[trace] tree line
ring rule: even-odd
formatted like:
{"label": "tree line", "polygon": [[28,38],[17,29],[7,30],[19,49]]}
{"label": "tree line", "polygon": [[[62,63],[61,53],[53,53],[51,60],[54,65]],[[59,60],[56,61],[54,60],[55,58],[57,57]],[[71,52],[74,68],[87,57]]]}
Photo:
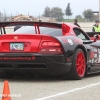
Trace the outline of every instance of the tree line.
{"label": "tree line", "polygon": [[[68,3],[65,9],[65,12],[62,11],[62,8],[58,7],[53,7],[51,8],[47,6],[44,10],[43,16],[46,17],[50,17],[54,18],[58,21],[62,21],[65,14],[69,20],[70,16],[72,16],[73,15],[72,10],[70,6],[70,3]],[[83,18],[82,15],[83,15],[85,19],[90,21],[91,20],[97,19],[95,18],[99,15],[96,16],[96,14],[95,16],[92,9],[86,9],[88,10],[84,10],[81,16],[81,14],[75,16],[77,17],[74,18],[78,19],[82,19]]]}

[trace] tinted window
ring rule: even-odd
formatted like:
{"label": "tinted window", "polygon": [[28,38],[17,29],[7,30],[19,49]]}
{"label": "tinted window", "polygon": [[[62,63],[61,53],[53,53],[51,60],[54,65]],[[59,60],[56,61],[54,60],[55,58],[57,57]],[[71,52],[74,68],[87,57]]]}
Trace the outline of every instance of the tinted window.
{"label": "tinted window", "polygon": [[[40,27],[40,34],[47,34],[53,36],[62,36],[62,29],[52,28],[44,27]],[[35,30],[34,26],[23,26],[23,27],[19,29],[12,33],[26,34],[28,33],[31,34],[36,34],[35,31]]]}
{"label": "tinted window", "polygon": [[83,32],[77,29],[74,29],[74,31],[77,37],[83,40],[89,40],[89,39],[86,35],[85,36]]}

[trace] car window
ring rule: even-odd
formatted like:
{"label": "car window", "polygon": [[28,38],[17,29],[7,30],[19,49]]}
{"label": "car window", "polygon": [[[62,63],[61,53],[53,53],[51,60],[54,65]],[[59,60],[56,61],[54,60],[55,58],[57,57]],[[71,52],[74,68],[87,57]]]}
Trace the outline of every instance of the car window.
{"label": "car window", "polygon": [[[53,36],[62,36],[62,29],[54,28],[44,27],[40,27],[40,34],[45,34]],[[28,34],[26,33],[32,34],[36,34],[35,31],[35,30],[34,26],[24,26],[20,28],[14,32],[12,33],[24,34]]]}
{"label": "car window", "polygon": [[77,29],[73,29],[77,37],[83,40],[89,40],[89,39],[81,30]]}

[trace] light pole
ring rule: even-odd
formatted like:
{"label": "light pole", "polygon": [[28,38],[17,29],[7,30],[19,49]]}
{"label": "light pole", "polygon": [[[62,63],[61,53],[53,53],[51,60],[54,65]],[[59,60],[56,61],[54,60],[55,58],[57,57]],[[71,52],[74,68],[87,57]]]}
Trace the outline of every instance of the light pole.
{"label": "light pole", "polygon": [[4,11],[4,15],[6,18],[6,13],[5,9],[3,9]]}
{"label": "light pole", "polygon": [[40,12],[39,14],[39,22],[40,20]]}
{"label": "light pole", "polygon": [[12,17],[12,12],[11,14],[11,19]]}
{"label": "light pole", "polygon": [[20,15],[19,14],[18,10],[17,12],[16,10],[16,16]]}
{"label": "light pole", "polygon": [[28,11],[28,15],[29,17],[29,13]]}
{"label": "light pole", "polygon": [[99,22],[100,20],[100,0],[99,1]]}
{"label": "light pole", "polygon": [[4,9],[3,8],[4,12],[4,21],[6,21],[6,10]]}

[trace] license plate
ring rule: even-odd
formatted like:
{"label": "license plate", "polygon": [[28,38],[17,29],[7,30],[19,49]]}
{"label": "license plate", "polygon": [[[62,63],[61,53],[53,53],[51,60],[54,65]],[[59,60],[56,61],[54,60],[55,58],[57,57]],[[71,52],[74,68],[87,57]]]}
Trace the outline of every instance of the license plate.
{"label": "license plate", "polygon": [[10,43],[10,50],[24,50],[24,44],[22,43]]}

